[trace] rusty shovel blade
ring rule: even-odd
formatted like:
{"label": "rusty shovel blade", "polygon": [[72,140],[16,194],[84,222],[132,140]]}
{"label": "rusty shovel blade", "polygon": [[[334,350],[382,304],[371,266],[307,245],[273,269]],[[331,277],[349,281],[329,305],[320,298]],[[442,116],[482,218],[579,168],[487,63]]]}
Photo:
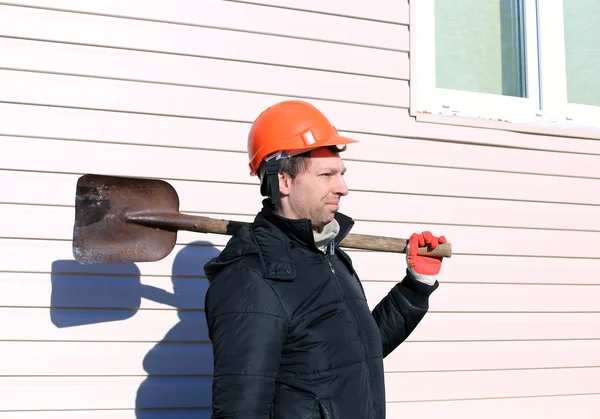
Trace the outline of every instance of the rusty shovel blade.
{"label": "rusty shovel blade", "polygon": [[129,220],[131,214],[142,213],[151,215],[153,213],[179,213],[179,198],[174,188],[166,182],[159,180],[154,180],[87,174],[79,178],[76,186],[75,219],[73,235],[73,257],[82,264],[99,263],[122,263],[134,261],[143,262],[157,261],[168,255],[176,245],[177,229],[160,228],[139,224]]}

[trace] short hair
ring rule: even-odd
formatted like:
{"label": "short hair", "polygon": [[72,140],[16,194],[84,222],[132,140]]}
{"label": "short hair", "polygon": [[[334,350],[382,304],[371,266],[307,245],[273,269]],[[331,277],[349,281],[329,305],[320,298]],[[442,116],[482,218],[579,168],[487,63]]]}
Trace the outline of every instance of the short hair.
{"label": "short hair", "polygon": [[292,179],[299,175],[303,173],[308,169],[310,162],[310,157],[311,151],[296,155],[286,158],[280,160],[279,165],[279,172],[288,174]]}
{"label": "short hair", "polygon": [[[286,173],[293,179],[300,174],[304,172],[308,169],[309,165],[311,152],[315,150],[311,150],[306,152],[283,159],[280,161],[279,172]],[[331,152],[336,153],[343,152],[346,148],[346,146],[341,147],[333,145],[335,146],[327,146],[326,148],[330,150]]]}

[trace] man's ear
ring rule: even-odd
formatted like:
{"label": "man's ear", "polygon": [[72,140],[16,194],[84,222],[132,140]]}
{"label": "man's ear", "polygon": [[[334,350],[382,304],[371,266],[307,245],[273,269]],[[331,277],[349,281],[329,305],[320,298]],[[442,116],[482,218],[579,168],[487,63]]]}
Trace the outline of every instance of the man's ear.
{"label": "man's ear", "polygon": [[279,187],[281,197],[288,196],[289,192],[291,184],[291,178],[288,173],[282,172],[281,171],[278,175],[279,179]]}

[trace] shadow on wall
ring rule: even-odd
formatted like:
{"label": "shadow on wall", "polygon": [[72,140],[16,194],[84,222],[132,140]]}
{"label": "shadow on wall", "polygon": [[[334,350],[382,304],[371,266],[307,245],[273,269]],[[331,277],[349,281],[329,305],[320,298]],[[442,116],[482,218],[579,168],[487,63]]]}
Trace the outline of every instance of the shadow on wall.
{"label": "shadow on wall", "polygon": [[[209,259],[218,255],[219,251],[208,242],[196,241],[183,248],[175,257],[171,272],[173,293],[141,283],[139,270],[135,264],[113,264],[83,265],[74,260],[57,260],[52,265],[52,290],[50,314],[52,323],[59,328],[88,325],[103,322],[126,321],[140,311],[142,298],[177,308],[178,321],[154,347],[144,356],[143,365],[147,376],[138,389],[135,403],[137,419],[192,418],[202,419],[210,417],[213,360],[212,349],[208,336],[204,313],[204,297],[209,283],[203,276],[203,266]],[[152,324],[145,323],[143,327],[151,328]]]}

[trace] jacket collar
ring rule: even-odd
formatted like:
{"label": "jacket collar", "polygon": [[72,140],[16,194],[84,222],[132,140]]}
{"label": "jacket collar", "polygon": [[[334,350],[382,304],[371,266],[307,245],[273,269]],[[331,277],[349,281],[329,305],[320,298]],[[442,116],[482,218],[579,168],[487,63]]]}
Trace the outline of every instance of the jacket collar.
{"label": "jacket collar", "polygon": [[[263,206],[260,215],[280,230],[292,240],[313,250],[317,250],[315,244],[311,219],[289,219],[276,214],[272,205],[269,199],[264,199]],[[341,213],[337,212],[334,217],[339,224],[340,230],[338,234],[334,240],[337,245],[344,239],[353,226],[354,222],[351,218]]]}
{"label": "jacket collar", "polygon": [[[219,255],[205,264],[204,271],[210,283],[218,273],[238,260],[249,255],[256,254],[260,260],[261,272],[264,278],[283,281],[293,281],[296,276],[295,265],[291,254],[292,242],[318,252],[314,242],[314,238],[311,221],[307,219],[295,220],[289,219],[279,216],[273,212],[273,208],[267,198],[263,203],[263,209],[256,216],[254,222],[239,229],[230,240],[225,248]],[[334,241],[339,244],[349,232],[353,225],[352,219],[340,213],[336,213],[335,217],[340,226],[340,231]],[[345,254],[340,251],[341,256]]]}
{"label": "jacket collar", "polygon": [[[258,254],[261,264],[262,273],[265,278],[280,280],[294,280],[296,275],[291,252],[292,243],[317,251],[310,219],[288,219],[275,214],[273,207],[268,199],[265,199],[260,213],[256,217],[252,228],[253,238],[259,249]],[[340,231],[334,241],[337,245],[350,231],[354,223],[352,219],[338,212],[335,217],[340,226]]]}

